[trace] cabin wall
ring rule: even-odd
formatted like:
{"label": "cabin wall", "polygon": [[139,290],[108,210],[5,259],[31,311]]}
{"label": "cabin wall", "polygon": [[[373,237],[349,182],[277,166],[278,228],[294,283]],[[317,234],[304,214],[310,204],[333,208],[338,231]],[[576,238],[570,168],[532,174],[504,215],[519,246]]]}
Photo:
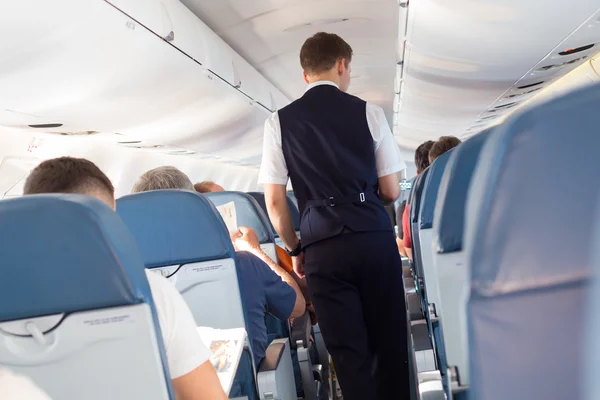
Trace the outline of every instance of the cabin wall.
{"label": "cabin wall", "polygon": [[63,156],[70,156],[86,158],[95,163],[103,170],[115,185],[117,197],[128,194],[137,178],[146,171],[159,166],[170,165],[177,167],[187,174],[194,183],[204,180],[213,180],[228,190],[251,191],[262,189],[257,185],[258,168],[229,165],[198,158],[194,156],[168,155],[146,150],[120,147],[116,146],[105,137],[75,137],[46,134],[36,134],[26,131],[5,129],[0,131],[0,197],[20,195],[24,181],[30,170],[43,160]]}

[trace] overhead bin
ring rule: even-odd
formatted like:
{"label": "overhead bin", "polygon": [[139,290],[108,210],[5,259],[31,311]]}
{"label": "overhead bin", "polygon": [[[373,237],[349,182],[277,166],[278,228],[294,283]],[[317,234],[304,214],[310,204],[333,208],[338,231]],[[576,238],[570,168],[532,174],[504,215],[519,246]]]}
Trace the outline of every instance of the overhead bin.
{"label": "overhead bin", "polygon": [[135,0],[109,0],[110,3],[128,15],[196,61],[254,101],[271,110],[284,105],[288,103],[273,85],[195,15],[178,0],[146,0],[142,2]]}
{"label": "overhead bin", "polygon": [[[260,162],[262,128],[269,109],[285,106],[289,101],[248,64],[238,74],[247,92],[243,93],[230,84],[235,81],[233,58],[242,59],[181,5],[169,7],[157,0],[146,0],[143,10],[132,1],[115,0],[121,8],[104,1],[92,0],[58,0],[48,3],[37,0],[24,0],[14,3],[0,3],[0,32],[11,39],[0,42],[3,61],[0,65],[0,109],[10,111],[0,112],[0,125],[30,130],[29,125],[57,124],[68,131],[93,131],[118,133],[151,143],[181,147],[253,165]],[[204,53],[209,63],[201,63],[173,44],[177,40],[190,44],[195,34],[198,47],[187,47],[197,57]],[[157,36],[171,32],[171,28],[175,30],[170,44]],[[230,80],[220,79],[212,67]],[[185,24],[176,22],[185,19]]]}

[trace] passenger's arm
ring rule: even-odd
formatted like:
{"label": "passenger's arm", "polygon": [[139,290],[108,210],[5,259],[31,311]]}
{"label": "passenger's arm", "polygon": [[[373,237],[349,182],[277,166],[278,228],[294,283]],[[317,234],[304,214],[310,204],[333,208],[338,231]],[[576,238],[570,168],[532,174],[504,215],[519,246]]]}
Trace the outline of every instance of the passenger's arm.
{"label": "passenger's arm", "polygon": [[223,390],[215,369],[210,361],[206,361],[195,369],[187,374],[172,380],[172,384],[177,400],[226,400],[228,397]]}
{"label": "passenger's arm", "polygon": [[299,286],[291,275],[282,268],[276,263],[261,249],[255,232],[251,229],[244,227],[240,227],[239,230],[241,237],[236,238],[235,242],[237,249],[244,251],[248,251],[260,259],[285,282],[293,289],[296,294],[296,298],[294,307],[292,313],[289,318],[296,318],[304,314],[306,306],[306,301]]}
{"label": "passenger's arm", "polygon": [[413,257],[412,248],[407,248],[405,247],[406,254],[408,258],[412,261],[413,261]]}
{"label": "passenger's arm", "polygon": [[396,201],[400,194],[400,188],[397,173],[393,173],[378,178],[379,186],[379,196],[384,204],[388,205]]}
{"label": "passenger's arm", "polygon": [[403,257],[407,257],[406,249],[403,245],[403,240],[397,237],[396,240],[397,245],[399,252]]}
{"label": "passenger's arm", "polygon": [[289,251],[296,249],[299,243],[299,240],[295,231],[289,208],[287,202],[286,186],[277,184],[265,184],[265,201],[268,214],[273,226]]}
{"label": "passenger's arm", "polygon": [[170,375],[177,400],[223,400],[227,398],[212,364],[209,360],[212,353],[204,343],[199,335],[194,318],[187,304],[177,289],[166,279],[151,272],[147,272],[148,279],[159,319]]}

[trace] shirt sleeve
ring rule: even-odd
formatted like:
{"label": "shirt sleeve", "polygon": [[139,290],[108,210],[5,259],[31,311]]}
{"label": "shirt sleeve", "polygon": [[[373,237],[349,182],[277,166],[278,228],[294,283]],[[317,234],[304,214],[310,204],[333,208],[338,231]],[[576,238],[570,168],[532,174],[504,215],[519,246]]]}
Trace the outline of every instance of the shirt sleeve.
{"label": "shirt sleeve", "polygon": [[412,248],[411,234],[410,229],[410,204],[407,204],[407,205],[404,210],[404,212],[402,218],[402,226],[404,238],[403,239],[403,246],[406,248]]}
{"label": "shirt sleeve", "polygon": [[376,165],[378,177],[389,175],[406,169],[406,165],[400,153],[399,147],[394,138],[382,108],[373,104],[367,103],[366,111],[368,125],[374,140]]}
{"label": "shirt sleeve", "polygon": [[189,373],[204,363],[209,359],[211,352],[202,340],[198,332],[195,320],[187,304],[175,286],[165,278],[155,273],[147,271],[148,279],[159,318],[171,379],[176,379]]}
{"label": "shirt sleeve", "polygon": [[293,288],[278,275],[267,265],[259,259],[257,257],[255,261],[261,264],[258,269],[260,278],[265,295],[267,306],[267,311],[279,320],[287,320],[293,312],[296,300],[296,294]]}
{"label": "shirt sleeve", "polygon": [[270,184],[277,184],[286,185],[288,181],[288,171],[282,149],[281,132],[280,124],[277,111],[266,120],[264,128],[263,149],[263,155],[258,180],[259,185]]}
{"label": "shirt sleeve", "polygon": [[0,398],[4,400],[50,400],[50,397],[37,386],[29,377],[20,375],[14,374],[8,370],[0,369]]}

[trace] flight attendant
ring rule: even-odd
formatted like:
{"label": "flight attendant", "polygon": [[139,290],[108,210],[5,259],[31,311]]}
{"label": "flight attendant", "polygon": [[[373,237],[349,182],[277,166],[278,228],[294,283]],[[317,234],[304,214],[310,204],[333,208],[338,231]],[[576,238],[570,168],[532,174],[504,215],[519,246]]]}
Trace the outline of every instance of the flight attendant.
{"label": "flight attendant", "polygon": [[[272,115],[265,124],[263,155],[259,181],[265,188],[265,198],[270,219],[293,259],[295,271],[301,276],[305,274],[327,348],[333,359],[341,388],[346,400],[409,399],[407,325],[401,261],[394,238],[392,226],[383,204],[391,204],[400,193],[398,173],[406,167],[381,108],[346,93],[350,82],[352,48],[336,34],[318,33],[305,41],[300,53],[300,61],[308,87],[302,97]],[[301,214],[301,242],[295,233],[286,200],[286,186],[289,178],[292,183]]]}

